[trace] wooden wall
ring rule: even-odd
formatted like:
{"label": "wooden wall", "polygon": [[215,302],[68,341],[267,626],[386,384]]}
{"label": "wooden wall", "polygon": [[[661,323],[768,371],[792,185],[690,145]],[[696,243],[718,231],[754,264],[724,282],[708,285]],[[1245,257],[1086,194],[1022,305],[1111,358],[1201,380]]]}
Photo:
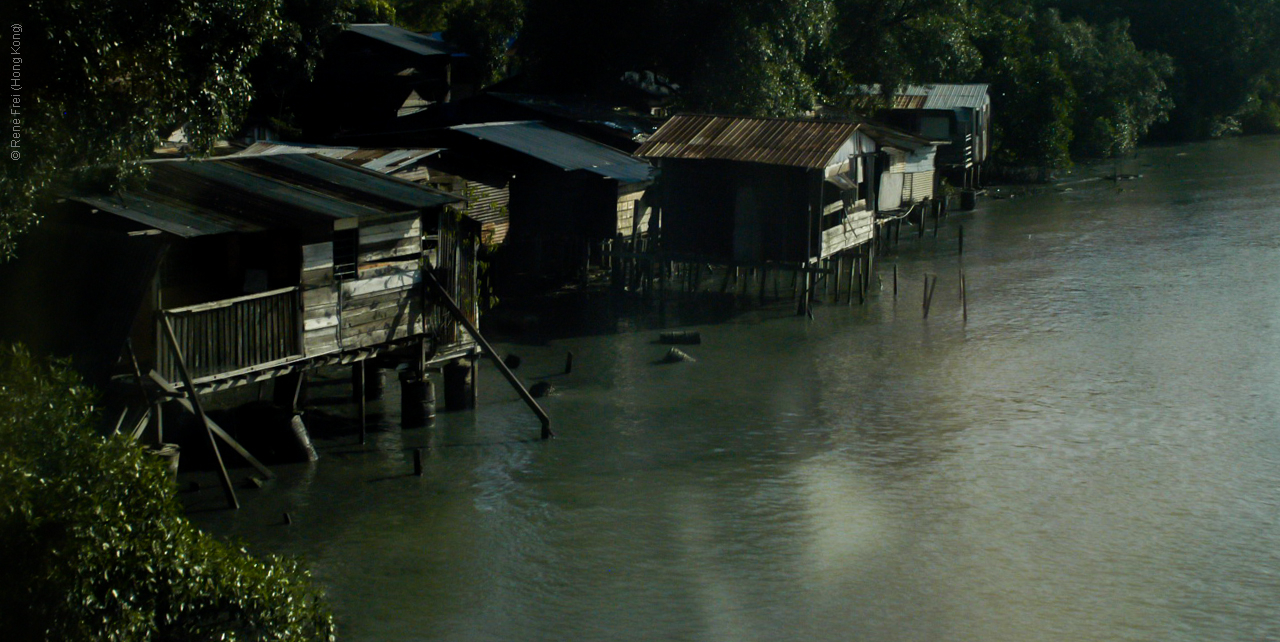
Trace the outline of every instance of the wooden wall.
{"label": "wooden wall", "polygon": [[335,258],[335,241],[304,246],[301,284],[304,328],[303,339],[305,355],[313,356],[374,345],[419,334],[424,330],[420,259],[422,255],[422,222],[419,217],[405,220],[359,226],[353,230],[337,230],[335,236],[355,234],[356,246],[354,272],[341,255],[342,240],[338,240],[339,255]]}
{"label": "wooden wall", "polygon": [[641,184],[620,184],[617,205],[617,233],[624,238],[646,235],[649,228],[651,209],[645,200],[648,183]]}

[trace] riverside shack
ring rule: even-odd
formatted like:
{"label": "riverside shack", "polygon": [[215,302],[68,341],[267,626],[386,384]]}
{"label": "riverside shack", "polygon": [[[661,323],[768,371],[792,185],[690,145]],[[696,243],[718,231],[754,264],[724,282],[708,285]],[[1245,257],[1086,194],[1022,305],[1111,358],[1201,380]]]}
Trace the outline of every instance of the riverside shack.
{"label": "riverside shack", "polygon": [[[2,284],[6,300],[23,302],[0,315],[0,334],[70,358],[92,380],[125,379],[142,387],[121,410],[115,429],[140,434],[150,422],[161,435],[160,410],[165,400],[177,397],[204,421],[216,454],[215,434],[269,476],[257,461],[202,413],[200,396],[269,379],[281,379],[295,402],[304,371],[335,364],[357,364],[355,382],[363,384],[363,363],[398,354],[420,377],[407,379],[410,389],[429,368],[443,368],[446,388],[470,388],[481,350],[496,358],[478,332],[475,252],[480,225],[450,208],[458,198],[331,159],[304,155],[279,155],[199,161],[153,161],[145,186],[116,194],[69,197],[26,247],[29,256],[6,268]],[[236,501],[224,468],[222,478],[231,504]]]}
{"label": "riverside shack", "polygon": [[[900,88],[891,98],[891,107],[880,116],[887,122],[926,139],[944,141],[938,151],[937,165],[948,177],[963,188],[977,188],[981,183],[981,172],[990,151],[991,103],[987,84],[939,84],[911,85]],[[871,93],[879,93],[878,87],[871,87]]]}
{"label": "riverside shack", "polygon": [[645,198],[651,181],[651,164],[596,141],[557,129],[539,121],[517,121],[454,126],[443,129],[372,135],[358,139],[367,144],[384,144],[395,140],[440,147],[444,150],[428,162],[473,183],[507,188],[507,212],[509,222],[501,262],[505,269],[554,284],[573,278],[591,262],[600,262],[604,248],[619,237],[630,239],[648,234],[650,208]]}
{"label": "riverside shack", "polygon": [[875,236],[877,213],[933,196],[933,146],[929,141],[884,127],[855,121],[761,118],[711,115],[679,115],[672,118],[641,146],[635,155],[652,160],[658,167],[657,188],[660,200],[663,251],[687,260],[772,269],[796,269],[806,273],[805,301],[812,286],[814,272],[837,275],[844,258],[859,266],[864,286],[869,282],[872,256],[869,245]]}

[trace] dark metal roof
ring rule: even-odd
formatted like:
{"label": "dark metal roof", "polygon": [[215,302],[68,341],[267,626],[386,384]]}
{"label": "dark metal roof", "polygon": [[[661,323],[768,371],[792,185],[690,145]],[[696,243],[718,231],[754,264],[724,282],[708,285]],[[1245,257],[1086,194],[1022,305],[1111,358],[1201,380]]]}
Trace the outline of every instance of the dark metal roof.
{"label": "dark metal roof", "polygon": [[452,130],[522,153],[566,170],[583,170],[626,183],[638,183],[650,180],[651,167],[647,162],[597,142],[558,130],[536,121],[522,121],[455,126]]}
{"label": "dark metal roof", "polygon": [[134,221],[185,238],[219,233],[260,231],[270,229],[331,229],[334,220],[359,217],[377,218],[457,202],[461,199],[412,183],[327,159],[299,154],[207,160],[150,162],[151,176],[144,188],[110,196],[75,197],[82,202]]}
{"label": "dark metal roof", "polygon": [[932,141],[926,138],[886,125],[873,122],[865,121],[861,123],[860,130],[882,146],[912,147],[919,148],[944,143],[949,141]]}
{"label": "dark metal roof", "polygon": [[352,24],[347,27],[347,31],[359,34],[416,54],[426,56],[451,55],[457,53],[457,49],[444,42],[440,38],[410,31],[387,24]]}
{"label": "dark metal roof", "polygon": [[859,129],[860,123],[848,121],[785,119],[705,115],[677,115],[669,120],[637,150],[636,156],[656,158],[718,159],[810,168],[824,168],[844,144]]}

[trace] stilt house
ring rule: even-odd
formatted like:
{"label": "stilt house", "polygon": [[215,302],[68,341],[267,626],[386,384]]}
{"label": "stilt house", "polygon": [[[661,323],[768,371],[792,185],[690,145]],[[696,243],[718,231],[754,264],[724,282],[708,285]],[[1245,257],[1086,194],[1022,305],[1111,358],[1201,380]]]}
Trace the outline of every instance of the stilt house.
{"label": "stilt house", "polygon": [[650,208],[645,197],[652,178],[649,163],[598,142],[534,121],[521,121],[456,126],[445,129],[377,135],[357,139],[368,144],[383,144],[394,140],[444,148],[429,164],[441,168],[470,182],[497,189],[505,185],[509,198],[507,205],[509,223],[502,262],[527,274],[551,281],[568,279],[580,272],[590,257],[599,256],[598,248],[620,237],[628,239],[648,233]]}
{"label": "stilt house", "polygon": [[852,121],[781,119],[702,115],[679,115],[672,118],[640,147],[636,155],[657,163],[663,251],[742,265],[772,262],[807,264],[862,245],[872,240],[877,209],[887,206],[899,207],[906,189],[915,188],[916,180],[906,181],[906,175],[922,173],[924,186],[908,195],[910,199],[931,194],[933,149],[929,142],[910,135]]}
{"label": "stilt house", "polygon": [[[179,382],[183,365],[196,388],[207,393],[322,365],[360,361],[398,347],[419,346],[435,365],[477,355],[477,345],[427,287],[428,270],[473,324],[478,320],[474,257],[480,225],[448,208],[459,199],[375,172],[314,156],[283,155],[201,161],[150,162],[146,186],[115,195],[75,196],[35,234],[29,258],[19,261],[5,279],[8,301],[23,301],[21,313],[11,309],[0,321],[16,339],[42,334],[35,323],[65,330],[44,332],[47,350],[72,356],[100,381],[103,374],[154,371],[166,381]],[[118,293],[93,313],[96,329],[65,307],[35,293],[64,286],[71,301],[81,294],[96,302],[101,289]],[[80,335],[75,345],[58,338],[59,333]],[[98,280],[115,275],[129,282]]]}
{"label": "stilt house", "polygon": [[[932,84],[904,86],[892,97],[891,107],[880,116],[885,122],[927,139],[945,141],[939,148],[937,163],[940,170],[959,187],[976,188],[981,182],[981,169],[990,153],[991,102],[986,84]],[[872,92],[879,93],[877,88],[869,88]]]}

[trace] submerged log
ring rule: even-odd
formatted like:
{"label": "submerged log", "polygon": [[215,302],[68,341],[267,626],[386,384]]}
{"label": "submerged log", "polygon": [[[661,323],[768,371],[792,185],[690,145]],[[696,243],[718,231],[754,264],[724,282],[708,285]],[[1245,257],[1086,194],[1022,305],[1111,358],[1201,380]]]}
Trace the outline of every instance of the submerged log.
{"label": "submerged log", "polygon": [[694,331],[665,331],[660,333],[659,341],[663,344],[688,345],[696,345],[701,344],[701,337],[700,332]]}

